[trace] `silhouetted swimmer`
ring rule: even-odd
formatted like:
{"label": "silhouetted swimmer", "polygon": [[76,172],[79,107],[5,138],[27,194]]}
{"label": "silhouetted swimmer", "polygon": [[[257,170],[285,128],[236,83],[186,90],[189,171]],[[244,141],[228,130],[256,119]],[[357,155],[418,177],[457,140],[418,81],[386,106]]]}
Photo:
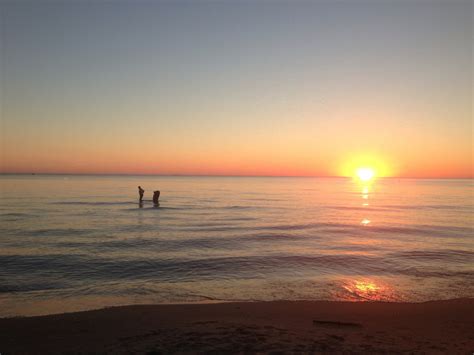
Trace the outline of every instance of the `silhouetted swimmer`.
{"label": "silhouetted swimmer", "polygon": [[159,203],[160,191],[154,191],[153,198],[153,202],[155,205],[159,205]]}
{"label": "silhouetted swimmer", "polygon": [[138,186],[139,196],[139,201],[142,202],[144,193],[144,189],[141,188],[141,186]]}

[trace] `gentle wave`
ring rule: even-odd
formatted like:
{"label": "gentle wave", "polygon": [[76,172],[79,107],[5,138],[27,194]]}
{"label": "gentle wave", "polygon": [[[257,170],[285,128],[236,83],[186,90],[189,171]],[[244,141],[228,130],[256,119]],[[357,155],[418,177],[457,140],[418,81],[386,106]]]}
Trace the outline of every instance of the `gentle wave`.
{"label": "gentle wave", "polygon": [[436,209],[434,210],[474,210],[474,205],[425,205],[419,205],[415,204],[405,205],[390,205],[392,204],[384,205],[383,204],[378,206],[378,208],[384,209],[386,208],[390,209],[405,210]]}
{"label": "gentle wave", "polygon": [[421,260],[425,261],[446,261],[463,264],[472,265],[474,270],[474,252],[463,250],[445,250],[441,251],[437,250],[417,250],[413,251],[398,252],[390,255],[393,257],[399,259]]}
{"label": "gentle wave", "polygon": [[[238,222],[242,220],[238,219],[225,219],[213,222],[194,222],[188,226],[182,223],[183,219],[176,216],[167,217],[167,223],[157,226],[153,224],[140,224],[114,225],[103,230],[98,227],[94,229],[90,228],[42,228],[26,230],[19,228],[13,228],[4,229],[4,233],[11,235],[26,236],[73,236],[97,234],[103,232],[114,231],[122,233],[137,232],[170,231],[195,232],[199,232],[203,233],[208,232],[230,232],[271,231],[276,233],[280,232],[284,234],[289,231],[293,232],[304,231],[315,231],[321,235],[328,234],[338,234],[351,235],[352,233],[377,234],[384,236],[412,236],[440,238],[446,237],[467,238],[473,237],[474,227],[469,227],[438,225],[378,226],[374,225],[364,226],[359,224],[339,223],[320,223],[290,224],[262,225],[243,225],[232,223],[221,223],[224,222]],[[252,219],[245,218],[241,221],[247,221]]]}
{"label": "gentle wave", "polygon": [[57,242],[50,244],[57,247],[64,248],[79,248],[95,250],[108,249],[124,249],[129,251],[135,249],[140,249],[144,247],[156,249],[158,251],[163,252],[198,249],[216,249],[214,250],[225,249],[234,250],[237,248],[242,248],[242,243],[267,243],[286,242],[290,240],[304,240],[310,237],[312,241],[320,236],[308,236],[289,234],[272,234],[260,233],[230,237],[209,237],[185,239],[150,239],[134,238],[119,240],[93,241],[88,240],[83,242]]}
{"label": "gentle wave", "polygon": [[414,225],[406,227],[400,226],[401,227],[390,226],[370,226],[370,228],[366,228],[367,231],[373,233],[385,233],[405,235],[414,235],[434,237],[472,237],[473,228],[468,227],[452,226],[447,226],[439,225],[435,226],[431,225]]}
{"label": "gentle wave", "polygon": [[[42,255],[0,255],[0,262],[3,266],[0,275],[20,275],[28,272],[31,276],[56,277],[62,278],[62,273],[67,274],[69,280],[81,279],[85,277],[96,279],[143,279],[192,281],[197,277],[202,280],[208,279],[261,278],[275,274],[283,275],[287,273],[296,275],[300,273],[316,272],[320,275],[337,270],[346,270],[349,266],[351,273],[360,275],[369,274],[402,274],[420,277],[439,277],[474,276],[474,267],[469,270],[449,270],[449,268],[432,268],[427,257],[431,254],[424,251],[420,252],[386,254],[385,256],[340,254],[310,256],[298,255],[272,255],[266,256],[258,255],[234,257],[220,257],[200,259],[179,259],[135,258],[114,259],[93,257],[81,254],[71,255],[62,254]],[[451,263],[472,263],[473,254],[461,251],[430,252],[439,260]],[[420,264],[408,263],[414,260]]]}
{"label": "gentle wave", "polygon": [[0,214],[0,217],[33,217],[38,216],[30,213],[29,213],[11,212],[13,213],[4,213]]}
{"label": "gentle wave", "polygon": [[37,229],[25,231],[23,230],[17,230],[17,233],[26,236],[68,236],[89,235],[94,230],[90,229],[86,229],[64,228],[59,228],[51,229],[45,228],[43,229]]}
{"label": "gentle wave", "polygon": [[116,201],[112,202],[100,201],[93,201],[95,202],[89,201],[61,201],[57,202],[50,202],[50,204],[55,205],[67,205],[88,206],[93,206],[124,205],[137,205],[138,203],[139,202],[125,201]]}

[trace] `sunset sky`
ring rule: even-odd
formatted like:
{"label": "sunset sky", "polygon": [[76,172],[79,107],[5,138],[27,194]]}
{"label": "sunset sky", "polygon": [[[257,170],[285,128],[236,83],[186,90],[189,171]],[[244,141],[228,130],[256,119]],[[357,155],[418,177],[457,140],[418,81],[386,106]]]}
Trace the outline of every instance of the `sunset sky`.
{"label": "sunset sky", "polygon": [[424,177],[473,177],[472,68],[473,5],[471,0],[423,1],[223,1],[3,1],[0,5],[1,27],[1,81],[0,172],[249,175],[281,175],[330,176],[349,175],[359,166],[375,167],[379,176]]}

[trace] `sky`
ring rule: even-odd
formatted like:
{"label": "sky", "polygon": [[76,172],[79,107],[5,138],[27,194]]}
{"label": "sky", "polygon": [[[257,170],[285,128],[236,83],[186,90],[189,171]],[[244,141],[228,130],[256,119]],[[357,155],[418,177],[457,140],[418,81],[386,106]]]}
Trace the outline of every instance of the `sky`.
{"label": "sky", "polygon": [[351,175],[357,167],[373,167],[379,176],[458,178],[473,177],[473,4],[471,0],[275,1],[7,1],[0,2],[0,173],[53,173],[326,176]]}

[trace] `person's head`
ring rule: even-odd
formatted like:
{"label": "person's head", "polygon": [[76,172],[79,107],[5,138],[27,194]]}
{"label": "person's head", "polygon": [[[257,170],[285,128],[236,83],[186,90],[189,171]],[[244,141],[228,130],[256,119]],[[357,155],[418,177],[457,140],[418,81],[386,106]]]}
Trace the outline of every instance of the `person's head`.
{"label": "person's head", "polygon": [[141,186],[138,186],[138,189],[141,189]]}

